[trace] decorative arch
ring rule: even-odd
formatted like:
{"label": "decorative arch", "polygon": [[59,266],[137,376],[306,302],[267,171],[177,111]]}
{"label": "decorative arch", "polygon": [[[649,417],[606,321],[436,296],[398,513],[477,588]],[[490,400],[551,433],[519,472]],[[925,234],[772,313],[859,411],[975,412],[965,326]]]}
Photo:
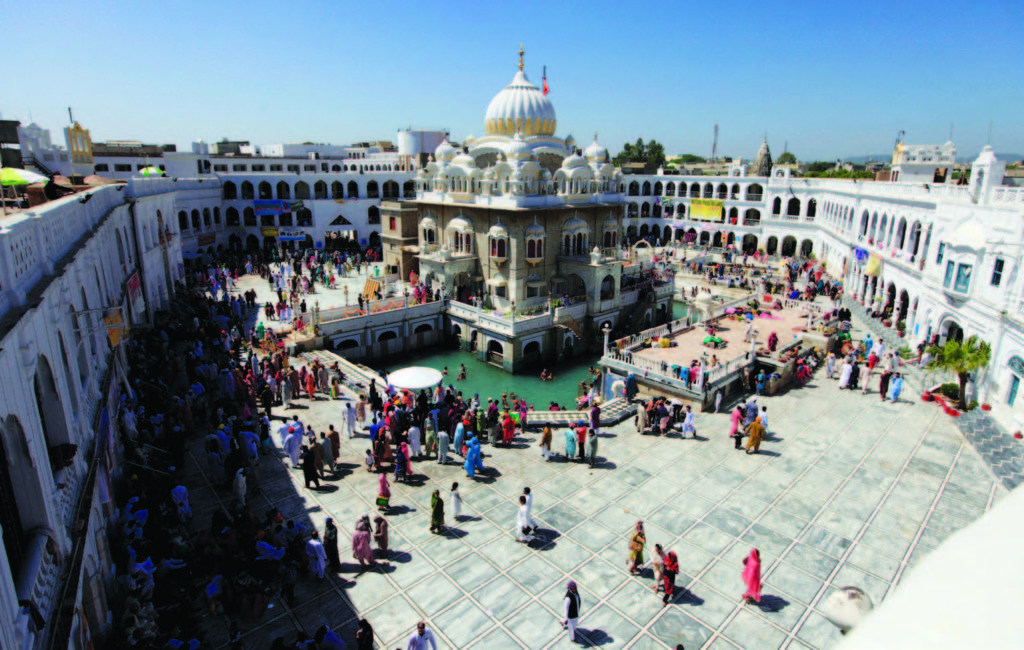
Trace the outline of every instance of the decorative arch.
{"label": "decorative arch", "polygon": [[233,181],[225,181],[222,187],[222,195],[224,200],[234,200],[238,198],[238,189],[236,185]]}
{"label": "decorative arch", "polygon": [[347,185],[347,194],[349,199],[360,199],[358,183],[354,180],[350,180]]}

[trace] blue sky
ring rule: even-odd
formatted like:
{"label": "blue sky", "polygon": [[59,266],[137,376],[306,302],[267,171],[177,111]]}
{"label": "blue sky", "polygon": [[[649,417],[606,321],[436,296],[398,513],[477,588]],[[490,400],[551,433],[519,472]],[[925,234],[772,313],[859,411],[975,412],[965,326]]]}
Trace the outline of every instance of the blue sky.
{"label": "blue sky", "polygon": [[4,51],[32,72],[0,97],[3,118],[35,121],[57,133],[67,122],[67,105],[98,140],[131,139],[187,146],[192,140],[247,139],[257,143],[305,141],[344,143],[360,140],[394,139],[397,128],[447,128],[456,139],[483,133],[483,118],[489,101],[515,74],[519,42],[525,43],[527,74],[539,86],[545,64],[561,137],[571,132],[584,147],[595,131],[612,152],[640,136],[661,140],[668,152],[710,154],[714,123],[720,124],[719,154],[752,157],[765,131],[776,156],[785,146],[805,160],[888,152],[901,128],[910,143],[945,143],[952,125],[960,153],[974,155],[987,141],[990,121],[997,152],[1024,152],[1024,67],[1021,62],[1024,6],[1019,0],[806,2],[657,3],[461,2],[436,3],[275,1],[73,2],[43,0],[5,11]]}

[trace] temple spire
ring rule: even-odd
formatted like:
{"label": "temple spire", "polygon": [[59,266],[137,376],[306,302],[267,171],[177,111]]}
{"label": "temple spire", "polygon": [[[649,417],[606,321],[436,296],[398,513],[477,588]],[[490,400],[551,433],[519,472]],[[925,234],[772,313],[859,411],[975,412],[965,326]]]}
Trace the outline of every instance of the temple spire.
{"label": "temple spire", "polygon": [[525,51],[524,50],[522,42],[519,51],[519,70],[524,70],[524,61],[523,59]]}

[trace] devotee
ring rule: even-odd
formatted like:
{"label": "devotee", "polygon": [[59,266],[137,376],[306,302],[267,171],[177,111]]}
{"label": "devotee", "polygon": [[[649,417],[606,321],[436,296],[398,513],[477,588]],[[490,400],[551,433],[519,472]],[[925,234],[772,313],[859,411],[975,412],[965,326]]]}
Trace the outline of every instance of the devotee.
{"label": "devotee", "polygon": [[431,650],[437,650],[437,646],[435,638],[431,630],[427,629],[425,622],[421,621],[417,625],[417,629],[409,639],[406,650],[427,650],[429,644]]}
{"label": "devotee", "polygon": [[685,437],[687,433],[691,433],[691,437],[696,437],[695,420],[695,415],[690,405],[685,405],[685,415],[683,425],[682,436]]}
{"label": "devotee", "polygon": [[663,548],[660,544],[655,544],[652,554],[651,562],[654,580],[652,591],[657,593],[661,586],[665,556]]}
{"label": "devotee", "polygon": [[431,496],[431,506],[430,533],[441,533],[444,528],[444,508],[443,501],[440,496],[438,489],[435,489]]}
{"label": "devotee", "polygon": [[663,588],[664,592],[662,600],[663,606],[667,606],[674,593],[675,581],[680,569],[677,557],[675,551],[670,551],[665,558],[664,562],[663,575],[664,584]]}
{"label": "devotee", "polygon": [[759,416],[745,428],[749,438],[746,447],[747,454],[752,449],[755,454],[759,453],[759,447],[765,431]]}
{"label": "devotee", "polygon": [[376,525],[376,529],[373,534],[373,538],[381,557],[386,561],[390,559],[389,550],[389,525],[384,517],[379,515],[375,517],[374,522]]}
{"label": "devotee", "polygon": [[353,556],[358,562],[361,568],[372,567],[376,565],[370,543],[371,539],[371,529],[368,516],[364,515],[357,524],[352,539]]}
{"label": "devotee", "polygon": [[563,628],[567,629],[570,642],[576,644],[576,633],[581,606],[581,598],[579,594],[577,585],[575,581],[570,580],[567,584],[567,591],[564,599],[563,618],[562,622]]}
{"label": "devotee", "polygon": [[730,431],[729,436],[734,439],[734,449],[741,449],[742,434],[740,428],[743,417],[743,407],[738,405],[732,412],[730,419]]}
{"label": "devotee", "polygon": [[545,425],[539,444],[542,456],[545,462],[549,462],[551,454],[552,434],[550,426]]}
{"label": "devotee", "polygon": [[746,588],[743,597],[744,603],[760,603],[761,599],[761,572],[760,557],[758,549],[754,548],[747,557],[743,561],[744,567],[741,575]]}
{"label": "devotee", "polygon": [[459,492],[459,484],[455,481],[452,485],[450,492],[451,504],[453,519],[456,521],[460,521],[463,502],[461,495]]}
{"label": "devotee", "polygon": [[597,465],[597,455],[598,445],[597,434],[594,429],[590,429],[588,433],[587,444],[587,454],[589,462],[589,466],[593,468]]}
{"label": "devotee", "polygon": [[378,485],[378,494],[376,498],[376,505],[379,511],[383,512],[388,511],[391,494],[390,486],[385,472],[381,472],[379,476]]}
{"label": "devotee", "polygon": [[323,545],[319,538],[318,532],[314,530],[311,534],[311,538],[306,542],[306,554],[308,558],[310,570],[320,579],[324,579],[326,566],[327,556]]}
{"label": "devotee", "polygon": [[339,571],[341,566],[340,561],[338,535],[338,530],[334,522],[333,518],[328,517],[325,522],[325,528],[323,544],[329,567],[333,572]]}
{"label": "devotee", "polygon": [[627,563],[631,575],[638,575],[640,572],[640,568],[643,563],[643,550],[646,542],[646,538],[643,525],[643,521],[637,521],[635,525],[635,530],[630,534],[629,553]]}
{"label": "devotee", "polygon": [[536,539],[529,515],[529,508],[526,497],[521,495],[519,498],[519,508],[516,519],[516,541],[529,544]]}

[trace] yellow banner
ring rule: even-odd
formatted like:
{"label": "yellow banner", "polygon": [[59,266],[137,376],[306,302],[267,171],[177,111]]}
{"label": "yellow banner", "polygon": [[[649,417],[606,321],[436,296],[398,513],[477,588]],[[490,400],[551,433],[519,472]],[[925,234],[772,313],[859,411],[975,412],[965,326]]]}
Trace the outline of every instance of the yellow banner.
{"label": "yellow banner", "polygon": [[874,254],[872,254],[865,267],[864,274],[868,276],[879,276],[882,269],[882,260]]}
{"label": "yellow banner", "polygon": [[116,347],[128,331],[120,308],[113,308],[104,318],[109,342],[112,347]]}
{"label": "yellow banner", "polygon": [[693,220],[722,222],[724,217],[723,204],[723,200],[711,199],[700,199],[694,198],[690,200],[690,212],[689,219]]}

